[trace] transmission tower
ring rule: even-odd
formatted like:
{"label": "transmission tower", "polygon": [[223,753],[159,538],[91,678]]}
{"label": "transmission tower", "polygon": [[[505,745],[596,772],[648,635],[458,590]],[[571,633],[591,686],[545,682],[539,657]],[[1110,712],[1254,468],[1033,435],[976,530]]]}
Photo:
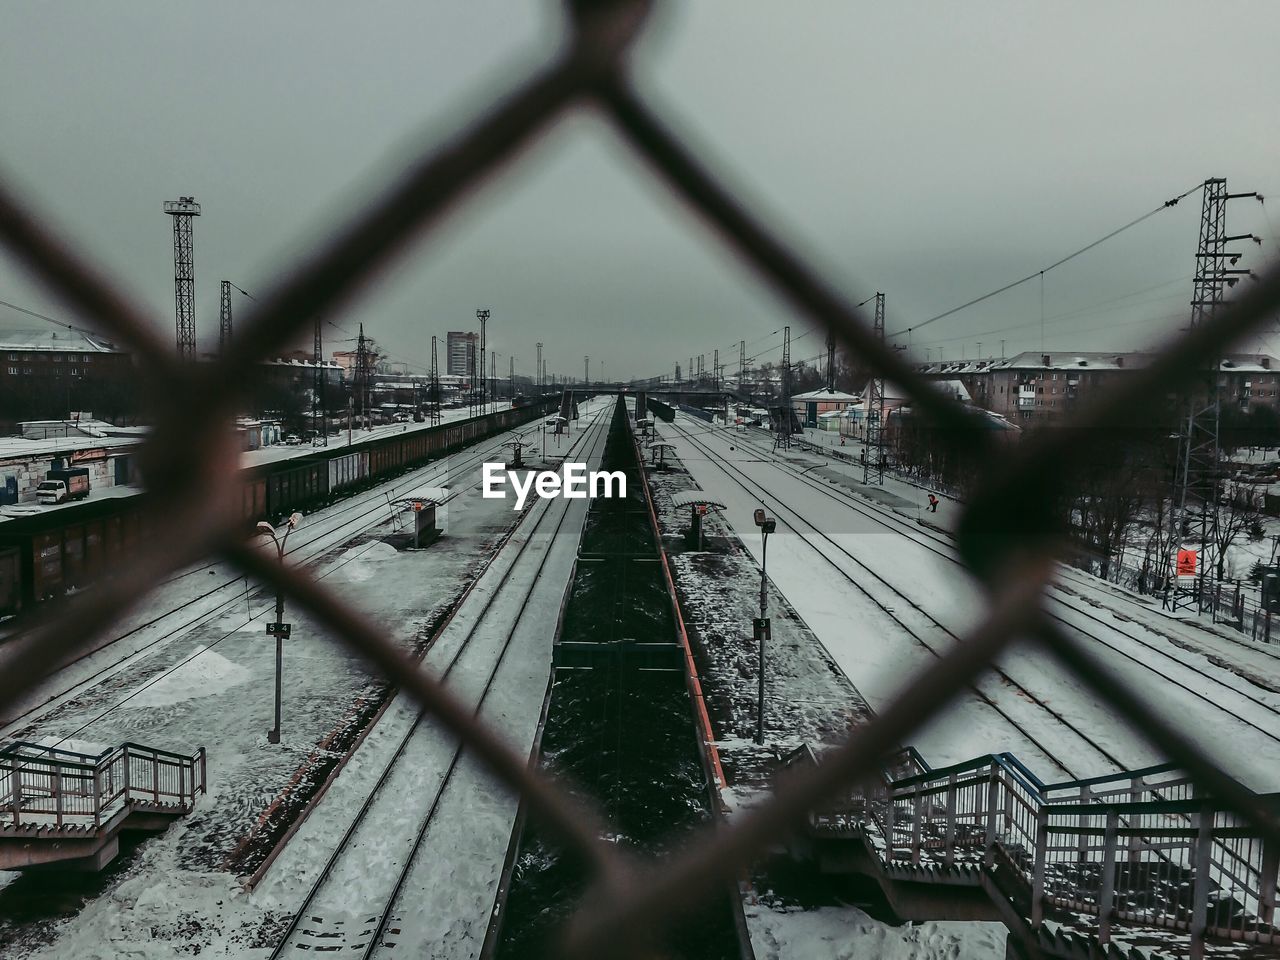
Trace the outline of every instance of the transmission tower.
{"label": "transmission tower", "polygon": [[201,214],[200,205],[191,197],[181,197],[176,201],[164,202],[164,212],[173,218],[175,278],[176,332],[177,352],[180,360],[195,362],[196,355],[194,300],[193,233],[192,218]]}
{"label": "transmission tower", "polygon": [[826,342],[827,354],[827,375],[826,379],[828,392],[834,392],[835,386],[835,340],[833,332],[829,331]]}
{"label": "transmission tower", "polygon": [[325,389],[325,372],[323,362],[323,349],[322,320],[318,316],[315,322],[313,360],[315,366],[313,379],[312,414],[313,428],[321,439],[322,445],[327,446],[327,428],[324,421],[326,416]]}
{"label": "transmission tower", "polygon": [[224,354],[228,348],[232,334],[232,314],[231,285],[229,281],[223,280],[220,284],[220,310],[219,333],[219,355]]}
{"label": "transmission tower", "polygon": [[[868,382],[866,397],[866,432],[863,457],[864,463],[863,484],[874,482],[882,485],[884,477],[884,384],[883,375],[877,366]],[[883,345],[885,336],[885,295],[877,292],[875,299],[873,337]]]}
{"label": "transmission tower", "polygon": [[589,356],[584,356],[584,384],[589,384],[590,380],[589,373]]}
{"label": "transmission tower", "polygon": [[543,343],[539,341],[536,345],[537,358],[535,368],[536,393],[540,394],[543,386],[542,371],[543,371],[542,358],[542,353]]}
{"label": "transmission tower", "polygon": [[359,327],[353,391],[356,397],[357,407],[365,421],[366,429],[371,426],[369,406],[370,380],[370,372],[369,353],[366,339],[363,333],[363,323]]}
{"label": "transmission tower", "polygon": [[438,425],[441,421],[440,387],[437,351],[437,337],[432,335],[429,380],[429,407],[431,424]]}
{"label": "transmission tower", "polygon": [[741,340],[739,346],[739,360],[738,383],[739,392],[743,389],[744,385],[746,356],[745,351],[745,340]]}
{"label": "transmission tower", "polygon": [[[1171,602],[1174,609],[1195,604],[1202,613],[1209,598],[1204,584],[1211,565],[1210,549],[1218,529],[1218,510],[1220,397],[1218,385],[1222,357],[1209,357],[1200,387],[1193,385],[1188,391],[1184,430],[1180,438],[1176,508],[1171,511],[1171,538],[1174,551],[1191,534],[1194,520],[1198,520],[1199,554],[1193,590],[1175,588]],[[1231,236],[1226,235],[1226,210],[1227,200],[1257,196],[1256,192],[1228,194],[1225,177],[1205,180],[1191,307],[1190,325],[1193,329],[1211,320],[1224,299],[1225,289],[1235,285],[1239,275],[1249,274],[1248,269],[1233,269],[1241,254],[1226,250],[1226,244],[1239,239],[1255,239],[1250,234]]]}
{"label": "transmission tower", "polygon": [[715,349],[713,355],[713,363],[712,378],[714,386],[718,391],[719,388],[720,375],[719,354],[718,349]]}
{"label": "transmission tower", "polygon": [[782,394],[782,406],[779,433],[775,444],[789,450],[792,430],[791,387],[791,373],[790,348],[791,344],[790,329],[789,325],[784,327],[781,380]]}

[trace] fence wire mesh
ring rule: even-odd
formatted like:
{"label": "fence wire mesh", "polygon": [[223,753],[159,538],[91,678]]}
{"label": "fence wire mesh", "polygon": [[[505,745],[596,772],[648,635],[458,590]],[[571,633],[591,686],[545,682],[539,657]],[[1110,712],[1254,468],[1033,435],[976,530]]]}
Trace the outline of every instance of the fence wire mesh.
{"label": "fence wire mesh", "polygon": [[957,537],[961,555],[990,591],[987,615],[967,638],[907,684],[900,696],[815,767],[782,783],[769,803],[713,830],[659,867],[625,861],[602,838],[601,821],[530,767],[437,681],[420,670],[380,632],[301,571],[268,562],[236,538],[237,456],[224,425],[244,398],[250,366],[356,296],[360,287],[506,165],[568,109],[598,110],[663,183],[772,289],[898,387],[942,429],[964,429],[970,423],[966,410],[937,391],[877,338],[862,314],[740,202],[644,101],[630,81],[627,56],[653,5],[647,0],[578,0],[569,4],[570,34],[558,56],[475,117],[460,133],[426,153],[361,213],[342,224],[258,303],[226,355],[206,366],[181,365],[156,332],[162,328],[92,267],[92,257],[46,231],[38,214],[0,183],[0,236],[14,257],[66,304],[136,356],[154,402],[155,428],[145,446],[144,473],[159,530],[144,556],[104,588],[49,605],[36,629],[21,638],[12,669],[0,678],[0,709],[92,641],[163,576],[195,558],[219,552],[251,577],[282,590],[444,723],[528,804],[532,816],[593,868],[596,881],[562,935],[561,956],[591,958],[643,952],[651,934],[700,898],[713,895],[826,798],[874,775],[883,759],[946,706],[1004,650],[1015,642],[1040,644],[1197,782],[1253,826],[1269,842],[1280,842],[1280,823],[1260,798],[1235,780],[1078,642],[1055,628],[1041,614],[1042,591],[1054,572],[1058,542],[1043,510],[1050,490],[1094,432],[1118,425],[1137,408],[1176,389],[1203,368],[1203,357],[1217,355],[1280,310],[1280,272],[1271,272],[1213,317],[1170,344],[1157,360],[1077,411],[1073,428],[1030,437],[985,475],[967,504]]}

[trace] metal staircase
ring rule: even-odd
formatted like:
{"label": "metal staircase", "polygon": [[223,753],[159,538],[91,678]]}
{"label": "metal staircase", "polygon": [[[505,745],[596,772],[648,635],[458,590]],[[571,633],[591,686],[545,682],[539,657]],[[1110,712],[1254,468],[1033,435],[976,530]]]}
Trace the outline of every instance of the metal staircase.
{"label": "metal staircase", "polygon": [[[1011,754],[989,755],[936,770],[910,747],[891,759],[877,781],[810,815],[806,838],[811,851],[826,867],[875,874],[896,910],[952,913],[955,918],[982,915],[1005,920],[1029,953],[1061,957],[1090,956],[1068,933],[1093,943],[1102,958],[1116,933],[1140,931],[1164,953],[1200,958],[1212,943],[1231,944],[1233,957],[1250,944],[1255,956],[1280,955],[1280,931],[1274,926],[1280,854],[1253,826],[1197,791],[1187,775],[1168,765],[1083,780],[1046,784]],[[982,888],[989,909],[971,908],[965,913],[937,906],[947,899],[942,887]],[[821,755],[804,746],[787,757],[788,766],[821,763]]]}

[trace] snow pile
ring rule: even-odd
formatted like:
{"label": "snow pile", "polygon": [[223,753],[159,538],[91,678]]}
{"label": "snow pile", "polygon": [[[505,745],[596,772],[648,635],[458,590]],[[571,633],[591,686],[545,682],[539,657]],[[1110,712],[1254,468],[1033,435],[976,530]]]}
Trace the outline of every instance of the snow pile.
{"label": "snow pile", "polygon": [[216,652],[202,647],[183,668],[167,674],[143,689],[128,702],[130,707],[154,707],[167,706],[201,697],[217,695],[248,681],[252,674],[250,670],[231,661]]}

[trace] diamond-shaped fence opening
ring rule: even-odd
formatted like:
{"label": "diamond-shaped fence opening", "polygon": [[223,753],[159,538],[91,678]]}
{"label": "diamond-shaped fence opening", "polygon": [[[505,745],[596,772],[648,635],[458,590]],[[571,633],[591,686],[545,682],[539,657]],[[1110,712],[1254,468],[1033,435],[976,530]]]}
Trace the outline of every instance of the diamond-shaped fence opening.
{"label": "diamond-shaped fence opening", "polygon": [[596,957],[641,949],[648,935],[699,897],[712,895],[823,800],[875,773],[882,759],[949,703],[1018,637],[1040,644],[1208,791],[1272,842],[1280,841],[1275,815],[1075,642],[1040,616],[1041,591],[1053,573],[1055,540],[1039,512],[1049,491],[1092,433],[1119,425],[1133,407],[1177,388],[1201,366],[1280,309],[1280,272],[1274,272],[1167,348],[1157,360],[1077,412],[1073,428],[1030,438],[980,479],[968,501],[958,538],[961,554],[990,590],[988,614],[964,641],[918,675],[896,700],[813,767],[783,781],[770,803],[705,836],[656,870],[623,861],[601,838],[600,821],[535,771],[384,636],[299,570],[269,562],[236,539],[229,491],[235,492],[236,455],[222,426],[235,411],[249,378],[236,375],[354,296],[361,284],[507,164],[562,113],[587,106],[599,110],[656,176],[768,285],[911,398],[913,406],[943,429],[963,430],[969,422],[965,409],[936,391],[879,340],[854,307],[735,199],[636,93],[628,79],[626,56],[650,9],[648,0],[571,2],[572,37],[557,58],[481,112],[458,135],[417,159],[404,178],[330,236],[260,301],[227,354],[203,368],[179,365],[142,312],[94,270],[89,259],[40,229],[40,218],[0,183],[0,237],[19,261],[69,306],[132,352],[154,397],[186,396],[188,404],[154,403],[157,427],[145,446],[144,470],[157,522],[170,535],[152,540],[145,555],[101,590],[48,605],[37,628],[20,640],[13,666],[0,680],[0,707],[9,705],[34,681],[105,629],[162,576],[196,557],[219,551],[249,576],[283,590],[459,736],[511,789],[520,793],[541,825],[594,868],[595,880],[561,941],[565,957]]}

